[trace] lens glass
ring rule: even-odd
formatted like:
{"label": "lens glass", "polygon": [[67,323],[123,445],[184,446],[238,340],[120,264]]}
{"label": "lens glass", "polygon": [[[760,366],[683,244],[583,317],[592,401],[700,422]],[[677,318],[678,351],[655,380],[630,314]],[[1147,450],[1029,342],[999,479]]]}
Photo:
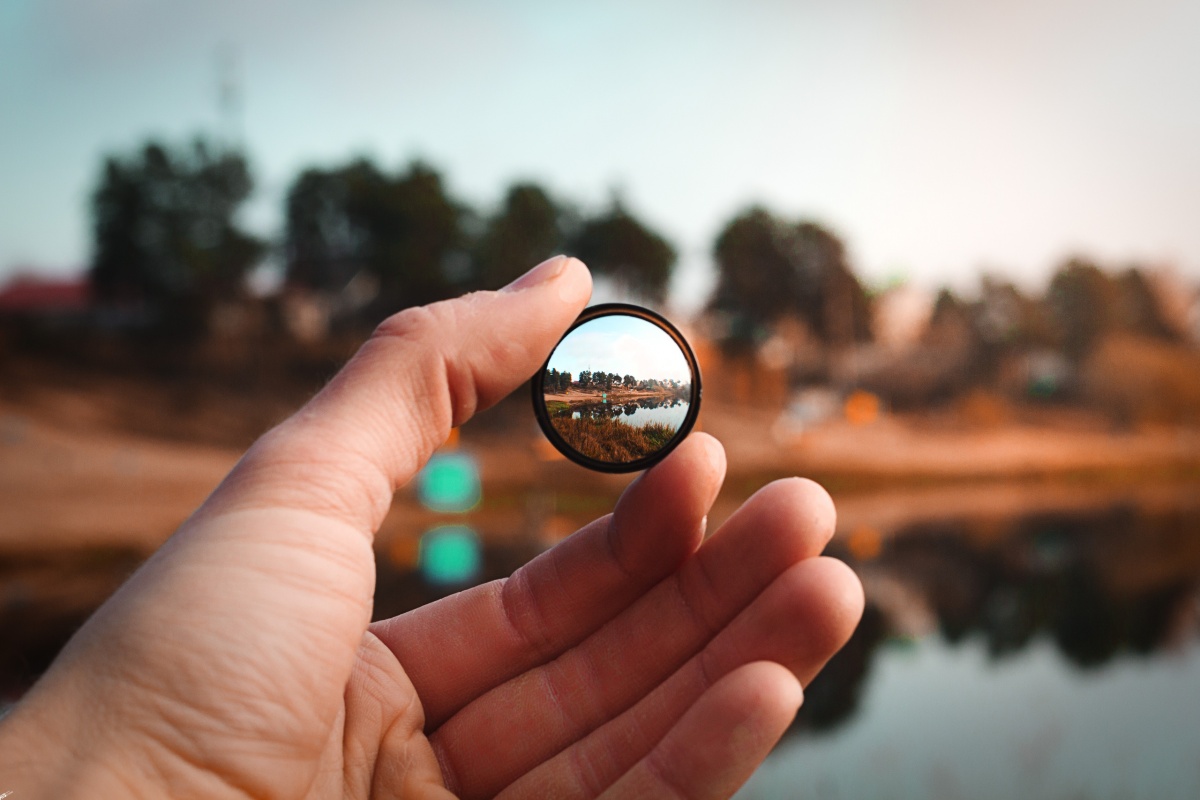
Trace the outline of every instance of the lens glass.
{"label": "lens glass", "polygon": [[627,471],[644,468],[666,453],[686,434],[694,421],[699,392],[695,359],[681,335],[663,319],[643,309],[605,313],[603,306],[586,313],[554,349],[540,377],[540,397],[535,393],[535,404],[541,403],[539,419],[557,449],[580,463],[607,471]]}

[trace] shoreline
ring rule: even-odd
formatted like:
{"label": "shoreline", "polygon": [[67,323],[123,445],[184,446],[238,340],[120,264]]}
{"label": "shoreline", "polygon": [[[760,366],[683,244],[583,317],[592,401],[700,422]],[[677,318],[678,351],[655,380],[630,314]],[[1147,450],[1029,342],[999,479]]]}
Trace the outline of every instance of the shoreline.
{"label": "shoreline", "polygon": [[588,402],[604,402],[603,395],[607,393],[607,401],[611,403],[650,398],[667,400],[672,399],[680,399],[684,402],[689,401],[685,398],[679,398],[674,393],[668,392],[635,391],[631,392],[615,391],[605,393],[600,391],[589,392],[547,393],[543,395],[544,402],[564,402],[570,405]]}
{"label": "shoreline", "polygon": [[[1052,508],[1067,494],[1082,504],[1170,486],[1170,493],[1195,493],[1200,483],[1200,427],[1160,426],[1119,429],[1063,412],[983,426],[941,422],[931,414],[890,415],[866,426],[835,419],[798,428],[782,426],[776,410],[708,401],[695,429],[715,436],[724,446],[729,473],[714,521],[770,479],[801,475],[819,480],[842,504],[849,523],[859,502],[897,514],[902,505],[920,506],[919,514],[966,514],[1006,497],[1005,509],[1029,502]],[[241,457],[245,446],[226,444],[210,432],[247,430],[247,403],[227,403],[224,395],[199,394],[196,408],[179,409],[164,388],[124,380],[95,378],[81,387],[43,380],[17,382],[0,405],[0,552],[60,552],[91,545],[154,548],[193,512]],[[628,478],[561,468],[562,458],[530,421],[529,396],[512,398],[464,427],[459,445],[476,458],[486,491],[484,507],[471,516],[484,528],[520,530],[524,494],[533,486],[562,498],[556,515],[604,513]],[[383,541],[399,527],[433,525],[438,521],[403,490],[396,496],[397,513],[380,528]],[[570,392],[546,397],[573,404],[600,402],[599,393]],[[608,398],[615,404],[664,393],[638,392]]]}

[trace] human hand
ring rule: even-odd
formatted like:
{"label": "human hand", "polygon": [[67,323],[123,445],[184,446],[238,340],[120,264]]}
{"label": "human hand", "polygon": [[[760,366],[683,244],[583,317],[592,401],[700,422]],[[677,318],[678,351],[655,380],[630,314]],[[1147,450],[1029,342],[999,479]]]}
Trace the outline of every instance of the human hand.
{"label": "human hand", "polygon": [[590,277],[579,261],[552,258],[508,288],[402,312],[385,322],[338,376],[297,414],[258,440],[208,500],[81,629],[40,682],[0,724],[0,790],[14,797],[460,797],[728,796],[747,778],[792,720],[805,684],[848,637],[862,610],[861,586],[845,565],[817,556],[833,531],[834,511],[828,496],[813,483],[796,479],[772,483],[753,496],[702,546],[706,515],[724,478],[724,452],[713,438],[697,433],[629,486],[612,514],[595,521],[513,574],[389,620],[370,624],[375,572],[372,540],[397,488],[411,478],[456,425],[505,396],[536,370],[590,296]]}

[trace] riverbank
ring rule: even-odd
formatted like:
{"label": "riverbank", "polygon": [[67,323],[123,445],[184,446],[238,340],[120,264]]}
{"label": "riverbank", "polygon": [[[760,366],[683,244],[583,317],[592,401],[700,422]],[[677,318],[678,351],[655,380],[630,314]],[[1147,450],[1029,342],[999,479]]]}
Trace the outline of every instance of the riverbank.
{"label": "riverbank", "polygon": [[1172,478],[1200,478],[1200,428],[1174,426],[1115,427],[1097,419],[1063,410],[1008,420],[998,424],[968,424],[932,414],[890,415],[864,426],[836,418],[799,430],[781,425],[778,415],[754,410],[706,407],[701,413],[702,428],[723,441],[731,465],[736,463],[738,472],[752,475],[813,474],[833,483],[863,488],[1006,480],[1055,480],[1125,483]]}
{"label": "riverbank", "polygon": [[544,394],[545,402],[561,402],[569,404],[597,403],[606,401],[611,404],[616,404],[639,400],[654,399],[669,400],[678,399],[686,401],[687,397],[679,397],[676,393],[659,391],[627,391],[616,390],[605,392],[601,390],[572,390],[566,393]]}
{"label": "riverbank", "polygon": [[[282,418],[291,408],[279,397],[273,405],[223,393],[172,393],[171,385],[103,376],[31,381],[27,372],[17,383],[0,382],[0,552],[62,550],[88,546],[132,546],[145,550],[157,546],[209,494],[257,433]],[[844,519],[854,520],[860,497],[890,496],[886,506],[905,516],[953,506],[959,514],[989,497],[1013,494],[998,487],[1019,485],[1021,499],[1033,491],[1052,505],[1062,493],[1044,486],[1088,487],[1087,497],[1118,496],[1134,487],[1168,484],[1200,487],[1200,429],[1151,427],[1121,429],[1069,409],[1022,411],[998,423],[981,424],[935,412],[885,416],[871,424],[855,426],[837,418],[800,429],[780,425],[780,415],[763,408],[705,403],[696,427],[719,438],[727,452],[728,478],[711,520],[718,521],[764,482],[787,475],[811,476],[830,488]],[[484,488],[484,500],[473,521],[488,535],[537,529],[553,539],[586,518],[606,512],[631,476],[601,475],[565,462],[533,424],[528,395],[518,393],[464,426],[457,444],[475,458]],[[381,539],[438,520],[419,506],[409,488],[399,491]],[[598,396],[570,392],[557,401],[598,402]],[[530,504],[551,509],[531,523]],[[897,494],[922,495],[919,502],[899,504]],[[883,512],[874,510],[857,518],[880,522]],[[639,399],[633,394],[609,396],[614,403]],[[888,527],[900,524],[896,515],[885,515]],[[976,497],[964,506],[955,499]]]}
{"label": "riverbank", "polygon": [[564,415],[552,417],[551,422],[555,430],[570,447],[587,457],[609,464],[628,463],[646,457],[664,448],[675,436],[677,428],[659,423],[634,426],[615,418],[576,418]]}

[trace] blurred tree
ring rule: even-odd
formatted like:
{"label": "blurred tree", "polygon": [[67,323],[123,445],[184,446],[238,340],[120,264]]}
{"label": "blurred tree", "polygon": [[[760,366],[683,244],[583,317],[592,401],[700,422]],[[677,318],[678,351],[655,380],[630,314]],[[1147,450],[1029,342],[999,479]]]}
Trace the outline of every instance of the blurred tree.
{"label": "blurred tree", "polygon": [[390,177],[367,159],[362,159],[332,170],[309,169],[303,172],[288,192],[286,242],[288,281],[323,291],[340,291],[354,275],[369,274],[378,284],[378,298],[367,314],[371,323],[398,309],[444,299],[458,293],[471,277],[464,222],[468,210],[448,195],[439,173],[423,163],[414,162],[402,173]]}
{"label": "blurred tree", "polygon": [[1052,277],[1045,300],[1049,315],[1058,332],[1065,353],[1072,359],[1081,360],[1107,334],[1118,327],[1119,321],[1118,309],[1119,291],[1114,281],[1091,262],[1075,257],[1062,265]]}
{"label": "blurred tree", "polygon": [[508,190],[502,208],[486,224],[486,228],[476,247],[476,258],[481,288],[495,289],[507,284],[535,265],[564,249],[569,223],[568,216],[545,190],[533,183],[518,183]]}
{"label": "blurred tree", "polygon": [[1161,303],[1143,272],[1135,267],[1113,277],[1091,262],[1076,257],[1061,266],[1052,279],[1044,301],[1047,312],[1059,334],[1065,354],[1079,362],[1111,335],[1118,332],[1169,342],[1182,342],[1184,335],[1170,323]]}
{"label": "blurred tree", "polygon": [[731,316],[731,325],[728,338],[732,343],[750,343],[764,336],[768,325],[789,314],[806,322],[816,336],[829,345],[845,345],[870,339],[870,307],[868,297],[847,263],[844,246],[836,236],[819,225],[809,222],[787,223],[761,207],[752,207],[731,220],[718,235],[714,248],[719,277],[710,306]]}
{"label": "blurred tree", "polygon": [[980,339],[988,346],[998,350],[1022,350],[1040,346],[1054,346],[1058,341],[1053,325],[1037,300],[1024,294],[1012,283],[986,274],[981,280],[980,298],[973,308],[974,325]]}
{"label": "blurred tree", "polygon": [[363,198],[381,194],[386,179],[373,164],[363,159],[336,170],[307,169],[298,176],[289,190],[286,202],[285,236],[287,260],[287,279],[293,284],[321,291],[339,291],[366,266],[372,241],[363,212]]}
{"label": "blurred tree", "polygon": [[[1062,335],[1042,302],[1022,292],[1013,283],[988,275],[982,277],[979,300],[969,307],[973,335],[971,341],[968,383],[977,380],[995,379],[1002,371],[1007,360],[1013,357],[1024,357],[1035,351],[1061,348]],[[960,388],[966,388],[965,382]]]}
{"label": "blurred tree", "polygon": [[838,345],[870,340],[871,309],[867,295],[846,261],[844,245],[835,235],[817,224],[802,222],[793,226],[788,242],[793,266],[798,280],[794,289],[802,316],[811,320],[814,330],[826,343]]}
{"label": "blurred tree", "polygon": [[[718,236],[714,249],[719,276],[711,303],[713,308],[732,314],[737,322],[744,322],[747,328],[756,320],[766,323],[775,320],[792,309],[794,278],[789,260],[780,244],[785,234],[785,225],[761,207],[754,207],[742,213],[727,224]],[[751,339],[751,330],[737,330],[730,331],[735,339]]]}
{"label": "blurred tree", "polygon": [[1117,296],[1116,316],[1118,325],[1125,331],[1143,336],[1169,341],[1182,341],[1184,337],[1171,324],[1151,286],[1144,273],[1136,267],[1119,274],[1115,281]]}
{"label": "blurred tree", "polygon": [[607,212],[584,220],[569,242],[569,250],[585,262],[595,274],[607,276],[615,281],[624,290],[660,304],[664,300],[671,273],[677,257],[674,249],[665,239],[632,216],[616,198]]}
{"label": "blurred tree", "polygon": [[203,332],[213,303],[238,296],[243,291],[245,276],[264,253],[264,244],[240,228],[235,220],[238,209],[251,193],[252,179],[245,159],[240,153],[215,149],[198,137],[190,147],[173,148],[151,140],[136,155],[107,157],[91,199],[94,255],[89,275],[96,293],[103,301],[121,306],[147,309],[157,314],[160,326],[189,336]]}
{"label": "blurred tree", "polygon": [[972,318],[971,309],[951,289],[943,287],[935,299],[928,324],[921,338],[922,343],[940,347],[947,347],[961,344],[969,345],[973,342]]}
{"label": "blurred tree", "polygon": [[625,375],[623,378],[623,384],[628,387],[634,387],[636,384],[636,379],[631,375]]}

